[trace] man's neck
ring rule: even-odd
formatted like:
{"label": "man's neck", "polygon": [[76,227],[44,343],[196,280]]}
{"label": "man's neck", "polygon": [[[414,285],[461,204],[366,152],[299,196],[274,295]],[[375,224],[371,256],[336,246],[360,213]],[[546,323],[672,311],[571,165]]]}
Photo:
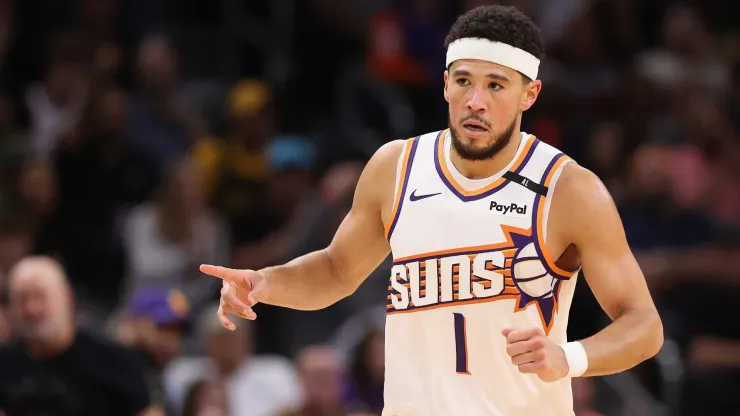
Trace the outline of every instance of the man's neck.
{"label": "man's neck", "polygon": [[518,128],[513,133],[510,142],[500,152],[490,159],[479,161],[472,161],[464,159],[456,152],[454,146],[451,146],[450,159],[457,171],[465,177],[474,180],[487,178],[503,170],[512,160],[515,156],[522,140]]}
{"label": "man's neck", "polygon": [[75,330],[68,330],[59,334],[59,336],[52,340],[33,340],[28,342],[28,352],[30,356],[41,359],[50,358],[58,355],[64,352],[73,344],[75,337]]}

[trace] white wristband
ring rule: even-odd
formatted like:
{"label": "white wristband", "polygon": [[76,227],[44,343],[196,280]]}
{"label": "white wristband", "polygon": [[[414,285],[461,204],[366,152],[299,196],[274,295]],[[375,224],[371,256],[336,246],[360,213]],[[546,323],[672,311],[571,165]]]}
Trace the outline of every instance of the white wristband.
{"label": "white wristband", "polygon": [[568,373],[566,377],[579,377],[585,373],[588,368],[588,358],[584,348],[580,342],[568,342],[560,345],[564,352],[569,368]]}

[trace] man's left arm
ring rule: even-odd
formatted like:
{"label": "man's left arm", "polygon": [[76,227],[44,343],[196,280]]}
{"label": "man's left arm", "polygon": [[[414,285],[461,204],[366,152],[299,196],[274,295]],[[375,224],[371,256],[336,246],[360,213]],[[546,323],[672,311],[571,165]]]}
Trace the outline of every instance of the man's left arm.
{"label": "man's left arm", "polygon": [[554,192],[549,221],[558,226],[549,228],[576,247],[585,279],[602,308],[613,322],[595,335],[579,341],[586,353],[588,365],[584,376],[606,375],[625,371],[656,355],[663,344],[663,330],[661,321],[650,294],[643,274],[628,245],[622,222],[612,199],[602,182],[591,172],[574,164],[565,166]]}
{"label": "man's left arm", "polygon": [[624,371],[657,354],[663,343],[663,327],[643,275],[627,243],[622,223],[611,197],[601,181],[591,172],[572,163],[565,166],[555,189],[549,215],[548,242],[561,251],[575,245],[585,278],[601,306],[613,322],[593,336],[579,341],[558,345],[546,336],[542,328],[507,328],[501,332],[506,339],[506,351],[521,373],[536,374],[542,381],[551,382],[567,377],[607,375]]}

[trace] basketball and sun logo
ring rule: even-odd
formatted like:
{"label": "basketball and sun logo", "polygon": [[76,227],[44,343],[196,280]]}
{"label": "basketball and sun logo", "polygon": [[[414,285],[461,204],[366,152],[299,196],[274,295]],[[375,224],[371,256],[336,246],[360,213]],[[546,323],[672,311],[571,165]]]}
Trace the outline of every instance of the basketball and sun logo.
{"label": "basketball and sun logo", "polygon": [[502,225],[506,241],[497,244],[448,250],[395,259],[390,280],[387,309],[388,314],[419,312],[434,308],[475,303],[492,302],[507,299],[515,300],[514,312],[520,312],[532,306],[537,308],[545,333],[549,333],[558,309],[558,296],[564,280],[568,280],[571,276],[552,269],[534,235],[528,230]]}

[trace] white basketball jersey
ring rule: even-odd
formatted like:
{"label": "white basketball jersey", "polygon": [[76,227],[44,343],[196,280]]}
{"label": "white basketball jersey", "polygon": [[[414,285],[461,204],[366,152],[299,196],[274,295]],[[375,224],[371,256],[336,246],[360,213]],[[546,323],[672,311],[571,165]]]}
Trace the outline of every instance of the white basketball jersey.
{"label": "white basketball jersey", "polygon": [[556,343],[566,342],[566,329],[577,273],[560,269],[545,249],[547,217],[554,187],[564,165],[571,160],[555,148],[524,132],[515,157],[501,173],[483,180],[468,180],[454,168],[449,158],[451,142],[449,131],[445,130],[409,139],[399,161],[395,202],[386,230],[394,258],[389,287],[386,328],[385,416],[516,416],[573,415],[570,379],[547,384],[534,375],[520,373],[507,354],[503,329],[540,327]]}

